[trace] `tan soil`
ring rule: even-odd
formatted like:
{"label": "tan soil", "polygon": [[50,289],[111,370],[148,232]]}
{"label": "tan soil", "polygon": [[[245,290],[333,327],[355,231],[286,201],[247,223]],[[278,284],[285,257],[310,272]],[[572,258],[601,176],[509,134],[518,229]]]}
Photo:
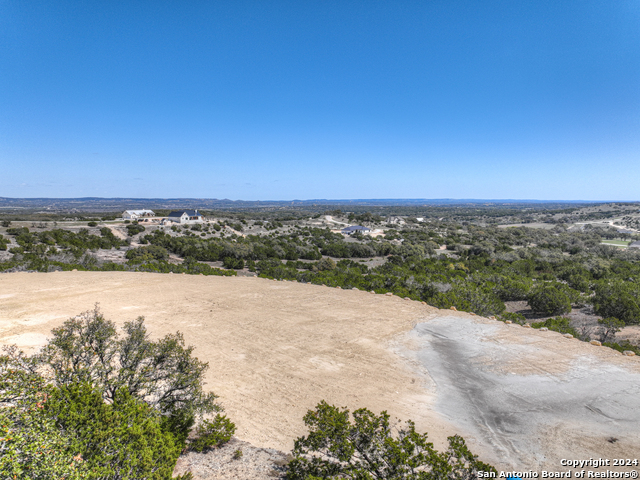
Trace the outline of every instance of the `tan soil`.
{"label": "tan soil", "polygon": [[[143,315],[152,336],[157,337],[180,330],[199,358],[210,363],[206,386],[218,394],[229,416],[238,426],[237,437],[258,447],[290,451],[295,438],[306,433],[301,417],[321,400],[351,409],[366,407],[376,412],[387,410],[392,416],[416,421],[418,431],[427,431],[431,440],[441,449],[448,435],[459,433],[466,437],[472,451],[501,468],[538,468],[542,465],[559,467],[556,451],[582,458],[631,454],[640,450],[640,439],[634,434],[624,435],[618,443],[608,443],[603,435],[589,436],[591,419],[577,418],[576,425],[559,422],[539,426],[530,447],[540,455],[522,456],[523,461],[514,465],[519,453],[501,455],[475,425],[463,421],[440,401],[459,385],[445,377],[451,361],[464,373],[469,368],[494,382],[494,388],[511,388],[506,377],[525,383],[528,378],[545,384],[569,385],[563,375],[593,364],[597,371],[609,370],[623,379],[640,375],[640,358],[624,356],[604,347],[597,347],[550,332],[542,332],[458,312],[438,310],[414,301],[363,292],[247,277],[216,277],[126,272],[60,272],[52,273],[15,273],[0,275],[0,343],[15,343],[31,351],[44,344],[51,329],[99,302],[104,315],[119,324]],[[438,339],[449,332],[451,344],[463,352],[468,348],[477,353],[467,357],[457,353],[443,354]],[[595,389],[584,383],[580,394],[563,393],[582,410],[581,398]],[[216,461],[183,457],[183,465]],[[491,412],[492,406],[476,402],[472,406]],[[520,419],[536,426],[534,413]],[[521,416],[521,405],[514,404],[515,415]],[[599,392],[606,391],[606,385],[595,386]],[[243,462],[226,462],[235,468]],[[429,364],[437,354],[441,360]]]}
{"label": "tan soil", "polygon": [[120,324],[143,315],[152,336],[159,337],[178,330],[184,333],[186,342],[195,346],[195,356],[210,363],[206,386],[219,395],[227,413],[238,425],[237,436],[258,446],[290,451],[296,437],[305,433],[302,417],[321,400],[350,408],[367,407],[377,412],[384,410],[401,419],[413,419],[441,444],[456,431],[428,408],[432,394],[422,388],[422,378],[411,372],[406,363],[387,348],[388,342],[400,333],[410,331],[416,323],[434,315],[438,310],[416,302],[358,291],[348,291],[291,282],[280,282],[248,277],[239,278],[122,272],[58,272],[49,274],[19,273],[0,275],[0,343],[15,343],[24,348],[43,346],[49,332],[70,317],[90,309],[97,301],[106,317]]}
{"label": "tan soil", "polygon": [[124,229],[124,224],[123,224],[116,225],[108,225],[107,227],[111,230],[115,237],[125,240],[128,237],[126,233],[125,234],[123,230],[120,229]]}

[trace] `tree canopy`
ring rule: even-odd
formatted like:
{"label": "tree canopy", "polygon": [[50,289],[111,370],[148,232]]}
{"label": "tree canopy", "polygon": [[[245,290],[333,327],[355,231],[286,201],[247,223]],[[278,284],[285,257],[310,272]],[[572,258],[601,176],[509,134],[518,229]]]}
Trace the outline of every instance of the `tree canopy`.
{"label": "tree canopy", "polygon": [[352,415],[346,408],[339,408],[322,401],[312,410],[308,411],[304,418],[305,425],[309,428],[309,435],[296,439],[293,453],[294,457],[287,467],[286,480],[328,479],[379,480],[426,480],[446,478],[453,480],[476,480],[478,471],[495,472],[494,468],[480,461],[470,452],[462,438],[458,436],[449,437],[449,448],[444,452],[438,452],[427,439],[427,435],[416,432],[414,423],[410,421],[403,425],[391,425],[389,415],[384,411],[377,415],[365,408],[354,411]]}

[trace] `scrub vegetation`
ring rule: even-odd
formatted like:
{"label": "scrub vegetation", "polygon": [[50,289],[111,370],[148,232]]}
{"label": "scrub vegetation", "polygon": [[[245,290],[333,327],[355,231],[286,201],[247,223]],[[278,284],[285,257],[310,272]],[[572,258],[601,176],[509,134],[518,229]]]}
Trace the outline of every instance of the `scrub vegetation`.
{"label": "scrub vegetation", "polygon": [[[575,326],[581,338],[613,342],[596,319],[616,318],[626,326],[640,324],[640,248],[625,245],[640,239],[638,231],[629,230],[639,217],[637,204],[577,205],[523,204],[515,205],[353,206],[348,213],[339,208],[303,206],[296,209],[273,208],[267,211],[252,208],[236,211],[205,211],[208,221],[201,224],[165,226],[115,223],[106,214],[75,227],[46,230],[47,224],[32,222],[30,227],[12,217],[0,238],[0,248],[8,249],[0,258],[0,271],[108,270],[215,275],[257,275],[261,277],[386,293],[421,301],[440,308],[450,308],[513,321],[535,321],[587,311],[592,320],[590,328]],[[349,224],[361,224],[372,230],[369,234],[355,233],[347,237],[339,230]],[[118,261],[103,256],[104,252],[121,252]],[[97,220],[95,228],[87,225]]]}

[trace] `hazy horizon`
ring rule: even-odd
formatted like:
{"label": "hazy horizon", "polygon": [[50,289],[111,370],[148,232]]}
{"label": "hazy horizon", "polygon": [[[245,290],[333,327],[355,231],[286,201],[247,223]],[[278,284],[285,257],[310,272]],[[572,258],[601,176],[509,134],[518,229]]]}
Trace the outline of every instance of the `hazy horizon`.
{"label": "hazy horizon", "polygon": [[416,203],[431,202],[439,204],[462,202],[502,202],[525,203],[592,203],[596,204],[609,203],[640,203],[640,200],[618,200],[614,199],[596,200],[572,199],[546,199],[482,198],[313,198],[263,199],[249,200],[240,198],[236,199],[209,197],[136,197],[132,196],[120,197],[98,197],[94,196],[74,197],[4,197],[0,196],[0,206],[3,201],[56,200],[61,201],[66,200],[71,201],[76,200],[99,201],[124,201],[128,200],[137,201],[159,201],[163,200],[172,201],[211,201],[241,203],[281,203],[296,202],[300,203],[323,202],[337,203],[342,202],[346,203],[365,202],[381,202],[390,204],[394,202],[405,203]]}

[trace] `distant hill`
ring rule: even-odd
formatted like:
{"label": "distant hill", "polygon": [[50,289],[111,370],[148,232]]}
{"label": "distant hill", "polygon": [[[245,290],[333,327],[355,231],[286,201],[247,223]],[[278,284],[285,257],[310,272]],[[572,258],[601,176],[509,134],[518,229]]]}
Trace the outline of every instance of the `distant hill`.
{"label": "distant hill", "polygon": [[141,208],[172,209],[179,208],[220,209],[246,209],[329,206],[333,207],[346,206],[415,206],[490,205],[499,206],[516,205],[520,206],[529,205],[543,205],[548,208],[561,208],[565,206],[571,206],[602,203],[594,201],[491,199],[340,199],[276,200],[255,201],[197,198],[107,198],[93,197],[71,198],[12,198],[0,197],[0,209],[11,210],[37,210],[53,212],[68,211],[98,211],[102,212]]}

